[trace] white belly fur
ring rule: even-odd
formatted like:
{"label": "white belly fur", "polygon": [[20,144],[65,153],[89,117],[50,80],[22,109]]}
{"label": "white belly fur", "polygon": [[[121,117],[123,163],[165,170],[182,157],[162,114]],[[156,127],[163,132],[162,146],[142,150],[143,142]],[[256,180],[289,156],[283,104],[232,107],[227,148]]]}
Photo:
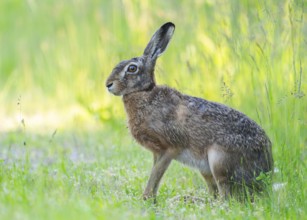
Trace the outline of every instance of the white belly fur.
{"label": "white belly fur", "polygon": [[195,156],[191,150],[187,149],[183,151],[182,152],[182,153],[178,155],[175,159],[180,162],[186,165],[197,169],[200,170],[201,173],[206,174],[211,174],[210,168],[207,156],[205,154],[203,158],[195,157]]}

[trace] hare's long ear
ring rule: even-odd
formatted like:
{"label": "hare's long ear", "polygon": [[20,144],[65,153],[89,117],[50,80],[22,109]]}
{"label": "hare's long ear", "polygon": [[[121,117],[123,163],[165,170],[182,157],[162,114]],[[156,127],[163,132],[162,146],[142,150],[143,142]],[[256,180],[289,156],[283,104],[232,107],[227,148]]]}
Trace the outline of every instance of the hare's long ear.
{"label": "hare's long ear", "polygon": [[155,59],[163,53],[166,49],[173,35],[175,29],[175,25],[173,23],[169,22],[161,26],[160,29],[158,29],[152,37],[144,51],[144,53],[143,55],[152,58],[150,59]]}

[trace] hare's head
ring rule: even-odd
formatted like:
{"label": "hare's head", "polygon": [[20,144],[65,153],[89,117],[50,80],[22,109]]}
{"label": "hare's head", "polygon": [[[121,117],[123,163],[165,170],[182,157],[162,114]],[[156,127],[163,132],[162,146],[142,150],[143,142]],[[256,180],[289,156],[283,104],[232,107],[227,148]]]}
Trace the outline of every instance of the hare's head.
{"label": "hare's head", "polygon": [[115,95],[124,95],[135,92],[149,90],[155,86],[154,72],[155,64],[157,59],[165,50],[174,32],[175,26],[173,23],[169,22],[161,26],[152,37],[144,51],[143,55],[139,57],[134,58],[120,62],[113,70],[106,82],[106,85],[109,91]]}

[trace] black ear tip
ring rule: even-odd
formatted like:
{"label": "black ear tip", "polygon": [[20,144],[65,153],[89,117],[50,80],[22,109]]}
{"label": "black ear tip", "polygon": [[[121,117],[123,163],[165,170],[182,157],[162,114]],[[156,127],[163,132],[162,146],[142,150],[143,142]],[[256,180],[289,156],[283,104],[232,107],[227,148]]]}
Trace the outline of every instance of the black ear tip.
{"label": "black ear tip", "polygon": [[164,24],[164,26],[163,24],[161,28],[164,29],[169,29],[171,27],[175,28],[175,24],[171,22],[168,22]]}

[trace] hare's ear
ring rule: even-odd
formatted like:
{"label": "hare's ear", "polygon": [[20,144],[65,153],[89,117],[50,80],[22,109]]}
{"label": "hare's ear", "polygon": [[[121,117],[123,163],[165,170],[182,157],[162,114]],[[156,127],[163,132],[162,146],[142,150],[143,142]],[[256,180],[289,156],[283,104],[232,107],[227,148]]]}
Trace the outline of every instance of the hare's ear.
{"label": "hare's ear", "polygon": [[155,59],[163,53],[166,49],[173,35],[175,29],[175,25],[173,23],[169,22],[161,26],[160,29],[158,29],[152,37],[144,51],[144,53],[143,55],[152,58],[150,59]]}

